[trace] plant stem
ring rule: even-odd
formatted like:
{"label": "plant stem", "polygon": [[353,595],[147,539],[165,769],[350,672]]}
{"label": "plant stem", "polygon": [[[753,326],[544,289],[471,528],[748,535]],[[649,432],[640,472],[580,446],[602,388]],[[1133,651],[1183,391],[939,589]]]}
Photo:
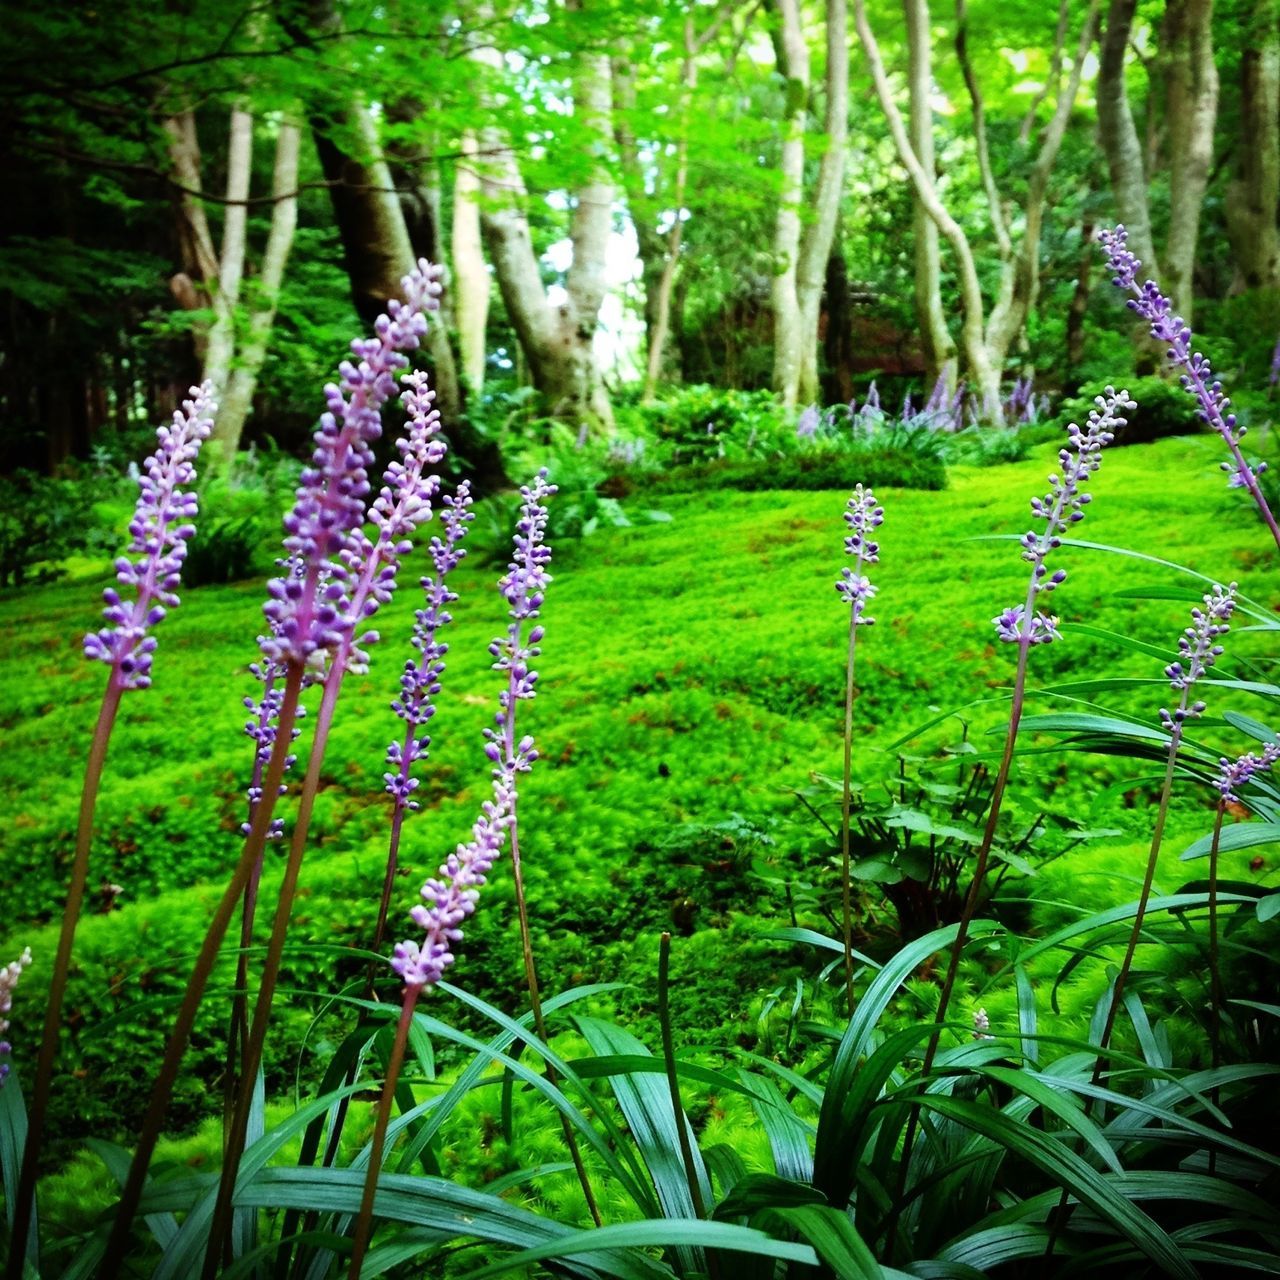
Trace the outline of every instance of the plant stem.
{"label": "plant stem", "polygon": [[[1090,1085],[1095,1088],[1100,1082],[1111,1039],[1123,1000],[1127,978],[1133,963],[1154,881],[1176,768],[1177,755],[1182,736],[1182,725],[1179,720],[1172,728],[1164,778],[1142,886],[1133,923],[1123,959],[1115,981],[1099,1041],[1098,1052],[1091,1076]],[[1068,1190],[1064,1187],[1052,1217],[1045,1257],[1051,1256],[1061,1232],[1066,1227],[1071,1215]],[[1182,707],[1186,705],[1187,697],[1184,689]],[[1086,1102],[1086,1115],[1091,1109],[1091,1104]]]}
{"label": "plant stem", "polygon": [[50,986],[43,1036],[38,1056],[28,1127],[14,1207],[7,1276],[17,1280],[22,1276],[35,1200],[36,1181],[57,1052],[73,945],[86,887],[95,808],[111,735],[124,689],[118,670],[113,668],[102,700],[90,748],[81,798],[71,876]]}
{"label": "plant stem", "polygon": [[[253,1094],[252,1085],[260,1065],[292,909],[305,851],[329,733],[345,671],[345,661],[340,654],[333,661],[323,691],[284,874],[263,967],[253,1021],[246,1041],[235,1110],[228,1136],[203,1272],[207,1280],[215,1276],[224,1250],[230,1247],[229,1231],[235,1182],[243,1152]],[[283,722],[277,732],[277,742],[283,735]]]}
{"label": "plant stem", "polygon": [[350,1280],[358,1280],[371,1236],[375,1193],[382,1166],[384,1147],[390,1112],[405,1054],[409,1030],[421,986],[416,984],[403,988],[402,1007],[378,1109],[361,1205],[353,1236],[353,1249],[348,1274]]}
{"label": "plant stem", "polygon": [[[1209,933],[1211,1065],[1216,1072],[1221,1060],[1221,1008],[1223,996],[1220,968],[1218,924],[1218,876],[1220,841],[1226,806],[1225,797],[1217,805],[1209,862]],[[1207,1167],[1211,1176],[1216,1172],[1216,1148],[1210,1148]],[[1216,1083],[1211,1092],[1212,1102],[1217,1105],[1220,1091]]]}
{"label": "plant stem", "polygon": [[667,1079],[681,1156],[695,1213],[700,1220],[706,1217],[706,1210],[695,1168],[680,1091],[675,1061],[669,1002],[669,965],[671,934],[664,931],[660,936],[658,983],[658,1009]]}
{"label": "plant stem", "polygon": [[263,797],[257,809],[238,864],[211,921],[169,1039],[121,1197],[96,1280],[114,1280],[126,1258],[130,1230],[141,1197],[150,1160],[160,1132],[194,1022],[222,943],[264,845],[285,769],[304,674],[300,665],[291,664],[287,676],[285,693],[278,719],[278,729],[264,784]]}
{"label": "plant stem", "polygon": [[[548,1044],[548,1036],[540,996],[531,938],[519,848],[515,800],[512,801],[511,823],[509,828],[510,848],[526,979],[536,1032],[542,1043]],[[578,1144],[568,1117],[561,1114],[561,1126],[589,1212],[596,1226],[602,1226],[602,1217],[589,1181]],[[550,1063],[546,1063],[546,1077],[549,1083],[556,1084],[558,1077]]]}
{"label": "plant stem", "polygon": [[855,1004],[854,987],[852,923],[851,852],[850,847],[852,743],[855,662],[857,627],[857,614],[851,610],[846,670],[845,708],[844,723],[841,846],[842,850],[842,915],[847,1007],[848,1016],[852,1018]]}
{"label": "plant stem", "polygon": [[[922,1081],[926,1081],[934,1062],[969,929],[980,899],[1012,761],[1025,698],[1025,687],[1030,643],[1025,636],[1020,642],[1009,718],[1001,760],[991,794],[989,809],[969,891],[963,906],[935,1016],[935,1027],[927,1044],[920,1074]],[[909,1173],[912,1149],[919,1120],[919,1107],[913,1104],[909,1112],[904,1140],[897,1204],[901,1204]],[[899,1212],[896,1208],[889,1213],[886,1239],[893,1240]],[[1030,617],[1033,595],[1029,594],[1025,615]]]}

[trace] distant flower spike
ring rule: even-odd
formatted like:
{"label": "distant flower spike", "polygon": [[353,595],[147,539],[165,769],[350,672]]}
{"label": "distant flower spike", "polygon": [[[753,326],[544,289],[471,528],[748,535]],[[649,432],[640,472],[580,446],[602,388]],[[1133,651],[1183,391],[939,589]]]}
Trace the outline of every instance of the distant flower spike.
{"label": "distant flower spike", "polygon": [[459,845],[434,878],[428,880],[420,892],[424,902],[413,908],[411,917],[425,935],[421,943],[409,939],[396,945],[391,965],[408,988],[435,985],[454,961],[453,946],[463,938],[462,924],[474,912],[480,889],[503,847],[515,813],[518,774],[529,771],[538,755],[531,736],[516,739],[515,703],[535,697],[537,674],[528,664],[539,655],[544,629],[535,624],[525,637],[524,624],[537,619],[550,578],[546,571],[552,555],[544,540],[548,512],[543,502],[556,491],[544,470],[521,492],[523,501],[515,536],[515,555],[498,587],[509,605],[510,623],[507,634],[490,644],[495,669],[507,672],[508,684],[499,697],[500,709],[495,718],[497,729],[485,729],[486,754],[493,764],[493,797],[484,802],[470,841]]}
{"label": "distant flower spike", "polygon": [[417,348],[427,328],[425,312],[438,308],[440,269],[423,261],[403,280],[404,302],[393,301],[375,324],[375,337],[350,343],[356,362],[344,361],[340,367],[340,383],[326,386],[327,411],[321,418],[310,466],[303,473],[293,509],[285,521],[287,551],[301,559],[305,572],[275,579],[267,585],[270,598],[264,608],[272,633],[259,641],[267,659],[321,668],[327,658],[354,638],[352,567],[365,561],[369,544],[362,532],[370,487],[368,468],[373,463],[372,445],[382,434],[380,410],[395,389],[395,375],[409,363],[403,353]]}
{"label": "distant flower spike", "polygon": [[124,602],[116,588],[107,588],[103,594],[106,606],[102,614],[109,626],[84,637],[84,652],[88,658],[106,663],[113,668],[112,680],[122,689],[145,689],[151,684],[152,659],[158,641],[148,632],[179,604],[177,591],[198,505],[196,495],[188,489],[195,479],[194,461],[211,430],[216,409],[211,383],[195,386],[170,425],[157,429],[158,447],[145,461],[139,480],[140,493],[129,529],[133,540],[129,549],[138,559],[122,556],[115,561],[118,583],[136,590],[137,598],[131,605]]}
{"label": "distant flower spike", "polygon": [[1068,446],[1058,452],[1062,472],[1050,474],[1050,492],[1031,500],[1032,516],[1046,523],[1043,532],[1029,531],[1021,537],[1022,559],[1032,567],[1026,604],[1007,608],[992,621],[1001,642],[1033,645],[1050,643],[1060,637],[1057,617],[1034,608],[1038,597],[1052,593],[1067,578],[1064,569],[1050,574],[1045,563],[1050,553],[1061,545],[1063,532],[1085,518],[1085,509],[1093,497],[1081,489],[1101,464],[1100,451],[1114,439],[1114,432],[1127,421],[1121,414],[1136,407],[1127,392],[1108,387],[1105,394],[1096,398],[1084,430],[1073,422],[1068,428]]}
{"label": "distant flower spike", "polygon": [[1234,582],[1226,589],[1216,584],[1204,597],[1204,608],[1192,608],[1192,625],[1186,628],[1179,640],[1179,648],[1182,660],[1172,663],[1164,669],[1172,688],[1181,694],[1179,707],[1172,712],[1163,707],[1160,712],[1162,724],[1170,731],[1188,719],[1200,716],[1206,707],[1202,701],[1190,701],[1190,693],[1196,683],[1215,663],[1224,650],[1216,640],[1230,631],[1229,620],[1234,610],[1236,586]]}
{"label": "distant flower spike", "polygon": [[1257,481],[1265,466],[1252,466],[1245,458],[1240,446],[1247,429],[1238,423],[1220,381],[1215,378],[1209,358],[1191,348],[1192,332],[1153,279],[1139,285],[1140,260],[1127,249],[1127,231],[1122,225],[1101,232],[1099,236],[1115,286],[1134,295],[1126,305],[1148,324],[1151,337],[1166,345],[1169,364],[1182,370],[1181,383],[1198,400],[1201,418],[1221,436],[1233,459],[1220,465],[1230,475],[1229,486],[1247,488],[1280,548],[1280,529]]}
{"label": "distant flower spike", "polygon": [[875,620],[864,613],[877,589],[863,572],[864,565],[878,563],[879,544],[868,537],[869,533],[883,523],[883,508],[879,506],[871,489],[858,484],[848,500],[844,518],[851,532],[845,539],[845,552],[855,557],[855,566],[842,568],[840,580],[835,584],[837,592],[851,608],[854,626],[873,625]]}
{"label": "distant flower spike", "polygon": [[1220,793],[1223,801],[1229,803],[1240,803],[1239,790],[1249,783],[1256,774],[1268,771],[1280,760],[1280,741],[1264,744],[1261,754],[1247,753],[1232,761],[1225,758],[1220,759],[1219,774],[1214,784]]}
{"label": "distant flower spike", "polygon": [[469,481],[460,482],[455,497],[444,497],[441,522],[445,530],[445,539],[433,538],[429,547],[435,573],[420,580],[428,605],[417,611],[412,643],[421,653],[421,661],[407,660],[400,682],[401,694],[391,705],[393,710],[407,725],[404,741],[393,741],[387,749],[386,760],[392,771],[384,773],[385,790],[392,795],[397,808],[416,810],[419,804],[412,797],[419,784],[411,775],[412,766],[427,754],[431,737],[419,733],[435,715],[434,697],[439,693],[449,645],[439,639],[440,630],[453,620],[446,606],[458,598],[446,585],[447,576],[465,556],[465,549],[460,545],[467,532],[467,524],[474,519]]}

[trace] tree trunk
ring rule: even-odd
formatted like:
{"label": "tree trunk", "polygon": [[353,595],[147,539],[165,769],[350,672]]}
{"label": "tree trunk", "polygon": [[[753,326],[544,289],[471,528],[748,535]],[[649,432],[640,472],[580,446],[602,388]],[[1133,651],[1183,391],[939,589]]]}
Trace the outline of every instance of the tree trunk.
{"label": "tree trunk", "polygon": [[786,408],[793,408],[797,403],[802,347],[802,323],[797,288],[797,271],[800,251],[805,152],[804,141],[810,82],[809,52],[801,27],[799,0],[775,0],[779,24],[775,36],[779,72],[784,81],[785,101],[780,166],[780,186],[773,241],[773,275],[771,286],[774,349],[773,386]]}
{"label": "tree trunk", "polygon": [[1096,91],[1099,137],[1107,160],[1112,189],[1120,221],[1127,227],[1129,248],[1141,259],[1147,275],[1159,278],[1159,272],[1152,234],[1143,156],[1125,85],[1125,61],[1137,0],[1111,0],[1102,41]]}
{"label": "tree trunk", "polygon": [[1176,310],[1190,323],[1193,305],[1193,277],[1200,219],[1213,158],[1213,133],[1217,115],[1218,77],[1212,46],[1212,0],[1169,0],[1165,15],[1170,54],[1167,109],[1170,162],[1170,221],[1165,253],[1164,287]]}
{"label": "tree trunk", "polygon": [[[613,191],[602,166],[577,193],[571,228],[573,254],[564,303],[552,308],[544,290],[524,207],[528,196],[513,151],[498,129],[489,126],[482,134],[486,160],[480,172],[484,204],[481,218],[485,241],[509,318],[514,326],[535,387],[546,399],[549,412],[591,429],[612,428],[612,414],[594,353],[594,336],[605,285],[604,271],[611,223]],[[584,55],[576,87],[576,108],[600,138],[607,136],[611,99],[607,55]]]}
{"label": "tree trunk", "polygon": [[[916,311],[925,358],[927,380],[931,387],[941,377],[950,392],[957,380],[957,355],[955,342],[950,333],[941,299],[941,264],[938,226],[918,188],[913,193],[913,238]],[[929,13],[926,0],[904,0],[908,45],[910,145],[929,184],[933,184],[936,165],[931,104],[932,85]]]}
{"label": "tree trunk", "polygon": [[1227,191],[1225,213],[1236,266],[1231,292],[1280,286],[1280,242],[1277,235],[1277,206],[1280,201],[1280,9],[1275,0],[1254,0],[1250,21],[1241,43],[1240,62],[1241,115],[1236,174]]}
{"label": "tree trunk", "polygon": [[[390,172],[378,141],[374,121],[364,106],[355,102],[327,120],[312,119],[314,140],[324,176],[328,184],[337,227],[343,244],[344,260],[357,310],[366,323],[372,323],[399,291],[401,278],[411,270],[414,260],[408,230]],[[348,127],[358,142],[359,154],[349,154],[334,140],[335,125]]]}
{"label": "tree trunk", "polygon": [[226,191],[221,252],[216,281],[205,281],[210,289],[214,318],[208,333],[202,380],[212,382],[217,396],[226,389],[235,353],[237,311],[247,248],[247,205],[252,164],[253,117],[238,107],[232,109],[230,121]]}
{"label": "tree trunk", "polygon": [[[892,93],[878,45],[867,19],[864,0],[854,0],[855,21],[879,99],[901,160],[910,175],[916,195],[936,226],[951,246],[956,258],[963,307],[962,342],[970,385],[993,422],[1002,422],[1000,392],[1001,369],[993,363],[985,342],[983,298],[971,247],[964,232],[940,200],[932,174],[922,166]],[[928,32],[928,10],[926,0],[906,0],[908,17],[914,29]],[[911,80],[927,86],[930,80],[927,64],[922,68],[920,56],[914,57]],[[927,42],[920,42],[919,52],[928,53]]]}
{"label": "tree trunk", "polygon": [[455,308],[461,372],[469,393],[478,396],[483,387],[486,369],[486,331],[490,289],[490,279],[483,254],[478,200],[480,181],[473,162],[467,162],[476,153],[476,140],[473,131],[465,131],[462,140],[463,159],[456,164],[455,175],[452,234],[452,253],[455,288]]}
{"label": "tree trunk", "polygon": [[296,125],[284,123],[279,126],[272,184],[273,203],[271,224],[263,259],[255,304],[249,319],[248,334],[234,366],[231,370],[214,425],[213,438],[219,445],[224,459],[232,459],[239,445],[268,347],[285,270],[296,227],[300,132]]}
{"label": "tree trunk", "polygon": [[848,28],[846,0],[826,0],[826,102],[825,125],[826,142],[812,199],[812,220],[803,234],[796,283],[800,319],[801,354],[796,398],[805,404],[815,402],[820,392],[818,376],[819,318],[822,295],[843,193],[847,145],[849,102]]}

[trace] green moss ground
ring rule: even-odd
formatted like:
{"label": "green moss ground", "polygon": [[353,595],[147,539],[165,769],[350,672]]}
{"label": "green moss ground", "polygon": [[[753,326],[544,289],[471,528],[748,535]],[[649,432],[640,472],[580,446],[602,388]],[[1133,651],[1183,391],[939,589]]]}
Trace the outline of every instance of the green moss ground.
{"label": "green moss ground", "polygon": [[[663,839],[678,824],[780,818],[770,856],[783,873],[813,842],[813,827],[786,820],[811,771],[839,772],[846,617],[832,587],[841,566],[844,492],[677,495],[661,500],[670,522],[607,532],[556,550],[538,701],[521,709],[521,729],[536,734],[542,757],[522,793],[522,840],[544,987],[554,992],[585,981],[628,981],[615,1007],[647,1034],[658,932],[675,927],[676,1016],[686,1043],[754,1042],[763,994],[817,971],[812,956],[763,937],[787,918],[781,896],[726,858],[671,853]],[[58,1135],[128,1133],[207,917],[236,854],[251,747],[240,731],[262,595],[259,583],[192,590],[160,630],[154,689],[128,697],[111,746],[89,886],[122,885],[119,910],[84,918],[68,1008],[67,1063],[79,1082],[59,1090]],[[957,470],[944,493],[886,491],[876,626],[860,637],[855,771],[869,785],[895,769],[892,743],[939,711],[987,700],[967,712],[973,741],[990,748],[1005,711],[998,699],[1012,673],[1011,650],[996,645],[990,619],[1026,589],[1015,543],[979,539],[1021,532],[1054,458],[1048,449],[1017,465]],[[90,567],[69,581],[0,598],[0,860],[5,888],[0,953],[30,944],[37,959],[16,1001],[11,1037],[19,1064],[33,1052],[73,836],[81,772],[105,673],[78,656],[105,576]],[[371,934],[388,825],[381,753],[399,727],[388,709],[406,649],[416,591],[405,590],[384,619],[370,677],[350,682],[329,749],[289,957],[290,991],[270,1058],[273,1090],[322,1061],[340,1024],[317,1015],[325,993],[360,967],[349,953]],[[1280,573],[1245,499],[1223,487],[1216,441],[1195,437],[1115,451],[1105,461],[1082,537],[1160,555],[1240,586],[1270,608],[1280,607]],[[412,904],[417,885],[468,828],[487,782],[480,741],[497,693],[485,646],[504,622],[492,568],[469,564],[460,574],[448,672],[419,814],[407,826],[397,918]],[[1151,787],[1106,790],[1119,779],[1152,772],[1140,763],[1056,753],[1025,756],[1014,782],[1015,810],[1069,812],[1124,834],[1051,868],[1034,887],[1033,926],[1132,897],[1155,804]],[[1166,570],[1102,553],[1063,549],[1070,579],[1056,598],[1066,640],[1032,655],[1034,684],[1105,675],[1159,677],[1159,664],[1071,629],[1080,620],[1173,650],[1187,606],[1120,597],[1131,587],[1176,581]],[[519,952],[510,879],[500,864],[464,943],[453,980],[509,1009],[520,1005]],[[209,1114],[225,1003],[212,994],[179,1096],[179,1125]],[[1160,876],[1167,889],[1187,879],[1176,854],[1208,825],[1210,798],[1183,793],[1176,804]],[[1271,663],[1265,635],[1233,635],[1231,660]],[[1157,685],[1128,696],[1153,721],[1166,693]],[[1255,880],[1273,876],[1273,851],[1260,870],[1235,857],[1225,873]],[[1210,722],[1201,735],[1237,751],[1248,745]],[[1074,1018],[1102,977],[1081,973]],[[1235,696],[1231,705],[1266,719],[1267,708]],[[957,740],[955,726],[927,735],[926,744]]]}

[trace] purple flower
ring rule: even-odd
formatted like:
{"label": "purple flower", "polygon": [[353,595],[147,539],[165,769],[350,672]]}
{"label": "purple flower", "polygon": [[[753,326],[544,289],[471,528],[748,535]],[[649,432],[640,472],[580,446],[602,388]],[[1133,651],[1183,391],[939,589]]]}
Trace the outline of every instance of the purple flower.
{"label": "purple flower", "polygon": [[436,574],[420,579],[428,604],[417,612],[412,643],[421,653],[421,661],[407,660],[400,682],[400,695],[390,706],[406,725],[405,742],[393,741],[387,749],[386,760],[392,771],[384,773],[385,788],[393,797],[396,807],[415,811],[419,806],[411,796],[420,783],[410,776],[413,764],[427,755],[431,737],[417,733],[435,715],[434,697],[439,694],[449,645],[439,639],[439,631],[453,619],[446,606],[458,598],[446,585],[447,576],[467,554],[460,544],[467,533],[467,524],[474,519],[469,481],[462,481],[454,497],[445,496],[441,522],[445,530],[445,539],[433,538],[429,548]]}
{"label": "purple flower", "polygon": [[[17,960],[0,969],[0,1060],[11,1054],[11,1045],[2,1037],[10,1025],[7,1015],[12,1009],[12,995],[26,967],[30,965],[32,958],[28,947]],[[2,1086],[10,1070],[8,1062],[0,1061],[0,1086]]]}
{"label": "purple flower", "polygon": [[1051,473],[1049,493],[1031,500],[1032,516],[1045,522],[1044,532],[1029,531],[1021,538],[1022,559],[1032,567],[1026,604],[1009,608],[992,620],[1000,640],[1009,643],[1042,644],[1058,639],[1057,618],[1035,608],[1037,597],[1050,594],[1067,578],[1064,569],[1049,574],[1045,561],[1050,553],[1061,545],[1063,531],[1082,520],[1092,496],[1082,490],[1089,477],[1099,468],[1101,450],[1113,440],[1115,430],[1126,422],[1120,411],[1136,407],[1127,392],[1108,387],[1104,396],[1097,397],[1084,431],[1074,422],[1068,428],[1068,447],[1059,451],[1061,474]]}
{"label": "purple flower", "polygon": [[529,771],[538,755],[532,736],[516,739],[515,703],[535,697],[537,676],[528,663],[539,655],[543,628],[535,624],[525,637],[523,625],[537,619],[550,578],[546,571],[552,552],[543,542],[548,514],[543,501],[556,491],[543,468],[532,485],[522,488],[522,506],[514,540],[515,554],[498,586],[509,606],[510,623],[507,633],[489,645],[495,669],[507,672],[508,685],[499,695],[500,709],[495,718],[497,729],[485,729],[486,754],[493,764],[493,797],[482,805],[481,815],[473,826],[471,841],[461,844],[421,890],[422,901],[409,914],[425,935],[422,941],[408,940],[396,944],[391,966],[408,987],[436,984],[454,960],[453,947],[463,938],[462,924],[474,911],[481,889],[514,821],[518,774]]}
{"label": "purple flower", "polygon": [[851,608],[853,625],[872,625],[875,620],[865,614],[866,608],[877,589],[862,572],[864,565],[878,563],[879,544],[868,537],[869,533],[883,523],[883,508],[879,506],[871,489],[858,484],[848,500],[844,519],[851,532],[845,538],[845,551],[856,558],[853,568],[843,567],[840,580],[835,584],[837,592]]}
{"label": "purple flower", "polygon": [[112,680],[123,689],[142,689],[150,686],[153,655],[157,642],[148,632],[179,604],[177,590],[197,507],[196,495],[182,487],[191,485],[195,477],[194,461],[211,430],[216,406],[211,383],[193,389],[170,425],[157,430],[158,448],[145,461],[139,480],[140,493],[129,529],[132,538],[130,551],[139,558],[120,557],[115,563],[117,582],[138,592],[132,605],[126,604],[114,587],[104,590],[106,628],[84,637],[84,652],[88,658],[105,662],[113,668]]}
{"label": "purple flower", "polygon": [[1214,784],[1221,794],[1223,801],[1239,803],[1238,791],[1250,782],[1257,773],[1269,771],[1280,758],[1280,741],[1265,744],[1261,754],[1246,753],[1234,761],[1222,757],[1218,777]]}
{"label": "purple flower", "polygon": [[1165,708],[1160,709],[1161,724],[1171,732],[1187,719],[1200,716],[1205,708],[1204,702],[1190,702],[1190,693],[1197,681],[1213,666],[1224,649],[1217,639],[1230,631],[1229,620],[1234,610],[1236,583],[1225,589],[1216,584],[1204,597],[1204,608],[1192,608],[1192,625],[1186,628],[1179,640],[1179,649],[1182,660],[1172,663],[1164,669],[1172,688],[1181,694],[1179,706],[1172,712]]}
{"label": "purple flower", "polygon": [[796,434],[798,438],[806,439],[814,437],[817,433],[821,418],[820,413],[816,405],[809,405],[800,414],[796,427]]}
{"label": "purple flower", "polygon": [[1155,281],[1138,285],[1139,259],[1127,249],[1127,232],[1121,224],[1110,231],[1103,230],[1098,238],[1108,256],[1108,267],[1113,273],[1113,285],[1135,295],[1126,305],[1147,323],[1152,337],[1166,345],[1169,363],[1182,370],[1181,383],[1199,401],[1201,418],[1221,436],[1231,452],[1232,462],[1222,463],[1222,469],[1231,475],[1230,486],[1247,488],[1280,546],[1280,531],[1256,480],[1261,472],[1246,461],[1239,445],[1247,429],[1238,423],[1220,382],[1214,376],[1209,358],[1191,350],[1192,331],[1178,315]]}
{"label": "purple flower", "polygon": [[364,563],[369,545],[363,535],[373,443],[381,436],[381,408],[395,388],[395,375],[409,363],[403,353],[417,348],[428,324],[424,312],[438,308],[440,270],[423,261],[403,281],[404,303],[393,301],[375,324],[375,338],[354,340],[350,346],[356,360],[341,363],[339,383],[326,386],[327,411],[321,416],[310,467],[303,472],[293,511],[285,518],[286,549],[304,564],[303,575],[279,577],[268,584],[269,600],[264,607],[272,632],[260,642],[267,660],[317,667],[351,641],[357,619],[353,617],[350,581],[353,563]]}

